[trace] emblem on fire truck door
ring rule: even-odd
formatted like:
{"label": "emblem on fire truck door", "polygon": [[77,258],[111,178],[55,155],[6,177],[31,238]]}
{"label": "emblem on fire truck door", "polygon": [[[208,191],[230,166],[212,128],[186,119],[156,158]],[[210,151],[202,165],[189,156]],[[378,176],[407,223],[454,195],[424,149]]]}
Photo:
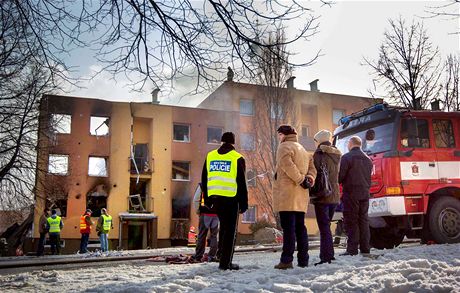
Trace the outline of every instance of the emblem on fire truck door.
{"label": "emblem on fire truck door", "polygon": [[414,176],[419,176],[419,167],[416,162],[413,162],[411,168],[413,177]]}

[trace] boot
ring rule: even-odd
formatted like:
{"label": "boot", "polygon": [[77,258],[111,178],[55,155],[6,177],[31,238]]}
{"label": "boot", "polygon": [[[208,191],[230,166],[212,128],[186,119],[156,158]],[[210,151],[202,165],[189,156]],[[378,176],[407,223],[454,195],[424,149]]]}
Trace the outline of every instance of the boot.
{"label": "boot", "polygon": [[347,251],[344,253],[339,255],[342,256],[354,256],[358,254],[356,253],[351,253]]}
{"label": "boot", "polygon": [[319,262],[314,264],[314,266],[315,266],[327,263],[330,264],[331,264],[331,260],[325,261],[327,260],[322,260]]}
{"label": "boot", "polygon": [[292,262],[288,263],[283,263],[281,262],[273,267],[276,269],[284,270],[289,269],[293,269],[293,267]]}
{"label": "boot", "polygon": [[230,263],[229,265],[225,267],[219,266],[219,269],[222,270],[239,270],[239,265],[237,264]]}

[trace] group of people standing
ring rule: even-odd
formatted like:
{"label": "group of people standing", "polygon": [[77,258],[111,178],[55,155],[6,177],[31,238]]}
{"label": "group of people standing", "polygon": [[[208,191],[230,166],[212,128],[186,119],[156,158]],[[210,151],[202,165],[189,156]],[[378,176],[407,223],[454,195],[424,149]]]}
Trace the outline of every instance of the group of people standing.
{"label": "group of people standing", "polygon": [[[340,201],[340,183],[342,187],[343,217],[345,231],[348,235],[347,250],[343,255],[358,255],[358,249],[363,255],[370,252],[369,240],[370,236],[368,219],[367,215],[369,204],[369,190],[371,183],[372,161],[361,149],[362,140],[357,136],[349,138],[348,147],[349,152],[342,156],[341,152],[331,144],[332,135],[328,130],[322,130],[313,137],[318,146],[313,155],[309,154],[298,142],[296,129],[289,125],[282,125],[277,130],[280,142],[277,152],[276,169],[273,193],[275,211],[279,212],[281,225],[283,232],[283,250],[279,264],[275,265],[275,269],[286,269],[293,268],[293,256],[296,241],[298,253],[297,258],[299,267],[308,267],[308,235],[304,224],[305,213],[310,201],[314,205],[316,217],[320,233],[320,261],[314,265],[329,263],[335,260],[332,236],[330,228],[334,213]],[[328,175],[321,174],[323,180],[328,180],[327,184],[331,190],[327,193],[317,189],[313,192],[313,187],[320,171]]]}
{"label": "group of people standing", "polygon": [[[45,208],[44,212],[39,221],[39,231],[40,237],[36,254],[38,256],[42,256],[44,253],[44,249],[46,237],[46,234],[49,234],[50,249],[51,255],[60,254],[61,247],[60,234],[64,226],[62,219],[54,208],[51,212],[51,216],[49,216],[49,210]],[[98,219],[96,227],[96,231],[100,241],[101,247],[101,251],[105,252],[109,250],[108,239],[108,234],[111,229],[113,229],[112,218],[104,207],[101,211],[101,215]],[[88,208],[81,217],[80,220],[80,229],[81,237],[79,253],[87,253],[90,233],[94,224],[91,218],[92,211]]]}
{"label": "group of people standing", "polygon": [[[342,255],[358,255],[358,249],[363,255],[370,252],[369,240],[370,236],[367,214],[369,203],[369,190],[371,183],[372,161],[361,149],[361,139],[357,136],[350,137],[348,144],[349,152],[344,155],[331,144],[332,134],[326,130],[319,131],[314,137],[317,147],[313,155],[308,153],[298,141],[297,133],[294,127],[282,124],[277,130],[279,145],[277,150],[273,189],[273,208],[278,213],[283,235],[283,247],[280,261],[274,268],[285,269],[293,268],[294,253],[297,242],[297,266],[306,268],[309,264],[308,243],[308,236],[305,224],[305,216],[310,200],[314,207],[320,234],[320,261],[314,265],[329,263],[335,260],[332,236],[330,228],[334,213],[341,199],[339,183],[342,185],[342,195],[344,228],[348,236],[346,252]],[[206,244],[206,236],[209,229],[211,233],[209,259],[219,261],[219,270],[236,270],[240,267],[232,262],[236,237],[239,213],[244,213],[248,207],[248,195],[245,177],[245,159],[234,149],[235,137],[233,133],[227,132],[222,135],[222,144],[220,148],[208,153],[203,169],[201,183],[202,192],[199,202],[199,233],[196,252],[192,259],[201,262]],[[317,190],[310,196],[310,191],[319,175],[319,171],[327,174],[328,185],[330,189],[326,196]]]}

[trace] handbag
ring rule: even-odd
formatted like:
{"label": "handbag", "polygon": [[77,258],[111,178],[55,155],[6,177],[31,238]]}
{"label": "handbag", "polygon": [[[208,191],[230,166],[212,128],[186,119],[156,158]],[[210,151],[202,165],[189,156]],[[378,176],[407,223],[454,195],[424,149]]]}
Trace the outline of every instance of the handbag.
{"label": "handbag", "polygon": [[317,170],[317,174],[314,186],[310,189],[310,193],[312,197],[317,198],[322,198],[330,196],[333,193],[331,184],[329,178],[329,172],[327,167],[325,163],[321,162],[320,166]]}

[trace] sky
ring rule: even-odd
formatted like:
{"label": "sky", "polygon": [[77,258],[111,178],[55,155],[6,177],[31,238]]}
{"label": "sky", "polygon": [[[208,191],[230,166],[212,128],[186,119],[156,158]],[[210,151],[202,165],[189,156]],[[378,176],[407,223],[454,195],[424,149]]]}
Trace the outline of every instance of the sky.
{"label": "sky", "polygon": [[[453,33],[460,30],[460,20],[445,17],[427,18],[429,7],[438,6],[447,3],[440,1],[405,1],[338,1],[331,6],[325,5],[317,1],[309,1],[306,5],[314,10],[314,15],[319,17],[319,33],[312,37],[310,41],[295,44],[287,49],[295,54],[294,61],[301,61],[310,60],[319,50],[322,54],[312,66],[294,69],[295,87],[299,89],[309,90],[309,82],[319,78],[318,86],[320,91],[324,92],[362,96],[369,96],[368,90],[374,88],[369,68],[363,65],[363,58],[377,59],[378,49],[383,39],[383,34],[389,26],[388,19],[395,19],[401,16],[409,23],[413,21],[422,21],[433,44],[438,47],[442,57],[450,53],[458,53],[460,49],[459,39],[460,35]],[[138,102],[151,100],[150,91],[151,87],[147,86],[145,90],[140,92],[133,92],[130,88],[130,81],[126,76],[121,75],[114,77],[109,73],[102,73],[90,79],[101,67],[90,55],[89,50],[71,57],[71,63],[78,64],[78,73],[88,79],[80,84],[81,88],[70,88],[66,94],[117,101]],[[210,93],[182,96],[191,89],[187,87],[194,83],[186,79],[176,81],[177,92],[168,93],[164,90],[158,95],[162,104],[175,104],[194,107]],[[294,33],[297,28],[293,25],[287,33]],[[299,19],[299,27],[303,20]]]}

